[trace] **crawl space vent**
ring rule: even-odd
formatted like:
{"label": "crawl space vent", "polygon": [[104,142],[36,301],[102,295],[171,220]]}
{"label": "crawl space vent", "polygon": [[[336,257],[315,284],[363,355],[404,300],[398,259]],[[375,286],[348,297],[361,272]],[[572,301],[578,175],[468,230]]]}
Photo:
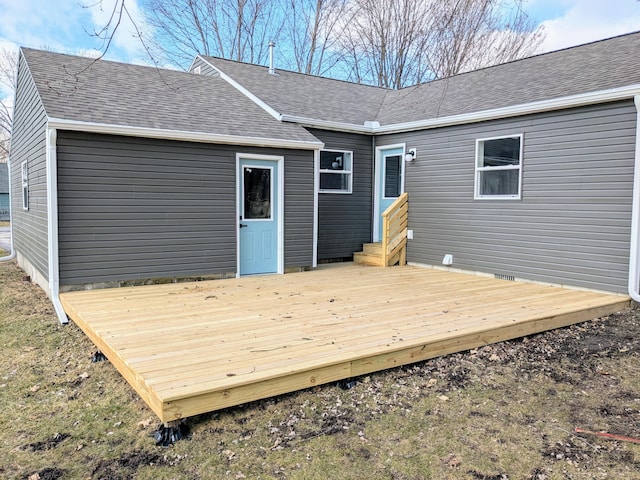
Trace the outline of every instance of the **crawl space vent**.
{"label": "crawl space vent", "polygon": [[495,279],[511,281],[515,281],[515,277],[512,275],[501,274],[495,273],[494,276]]}

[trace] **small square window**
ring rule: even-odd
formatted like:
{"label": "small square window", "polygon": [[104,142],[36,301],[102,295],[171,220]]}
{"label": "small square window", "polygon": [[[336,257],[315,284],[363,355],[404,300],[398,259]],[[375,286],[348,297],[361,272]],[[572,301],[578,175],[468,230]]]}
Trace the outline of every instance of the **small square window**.
{"label": "small square window", "polygon": [[319,193],[352,193],[353,155],[351,151],[342,151],[322,150],[320,153],[320,161],[319,170],[320,178]]}
{"label": "small square window", "polygon": [[512,136],[476,140],[475,193],[475,199],[521,199],[522,156],[523,134]]}

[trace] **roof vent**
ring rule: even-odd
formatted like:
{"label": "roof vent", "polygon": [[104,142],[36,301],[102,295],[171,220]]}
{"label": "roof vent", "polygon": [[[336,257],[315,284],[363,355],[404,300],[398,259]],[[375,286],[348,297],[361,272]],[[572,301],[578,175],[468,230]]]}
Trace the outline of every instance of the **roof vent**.
{"label": "roof vent", "polygon": [[199,75],[202,73],[202,69],[201,66],[198,66],[194,68],[193,71],[194,74]]}
{"label": "roof vent", "polygon": [[269,74],[275,74],[274,63],[274,51],[275,43],[274,41],[270,41],[268,45],[269,47]]}

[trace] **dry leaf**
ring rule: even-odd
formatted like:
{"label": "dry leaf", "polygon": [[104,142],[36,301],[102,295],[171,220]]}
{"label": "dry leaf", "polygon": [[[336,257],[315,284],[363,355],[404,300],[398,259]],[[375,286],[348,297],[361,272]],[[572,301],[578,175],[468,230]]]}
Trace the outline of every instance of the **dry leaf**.
{"label": "dry leaf", "polygon": [[30,388],[31,393],[32,392],[34,392],[34,393],[39,391],[41,387],[39,385],[35,385]]}
{"label": "dry leaf", "polygon": [[150,418],[141,421],[137,423],[138,427],[142,428],[146,428],[150,426],[153,421],[153,420],[150,416]]}

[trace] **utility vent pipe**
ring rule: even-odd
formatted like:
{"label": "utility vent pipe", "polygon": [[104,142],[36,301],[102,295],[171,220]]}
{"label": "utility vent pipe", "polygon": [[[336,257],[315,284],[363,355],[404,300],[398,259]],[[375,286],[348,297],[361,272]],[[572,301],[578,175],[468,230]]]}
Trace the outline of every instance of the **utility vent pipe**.
{"label": "utility vent pipe", "polygon": [[270,41],[268,45],[269,47],[269,74],[275,74],[274,63],[274,51],[275,43],[274,41]]}

